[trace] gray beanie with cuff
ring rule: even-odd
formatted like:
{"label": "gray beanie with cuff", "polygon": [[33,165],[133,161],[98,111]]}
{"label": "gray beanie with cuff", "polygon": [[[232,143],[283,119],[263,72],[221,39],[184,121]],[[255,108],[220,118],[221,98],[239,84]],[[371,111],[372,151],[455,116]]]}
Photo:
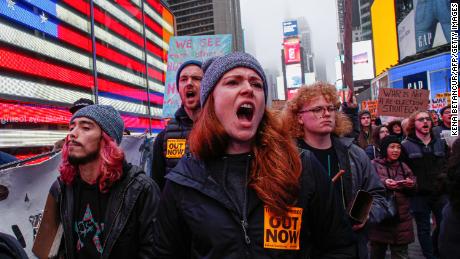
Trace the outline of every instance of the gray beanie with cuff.
{"label": "gray beanie with cuff", "polygon": [[261,78],[263,82],[263,87],[265,95],[265,103],[267,100],[267,84],[266,77],[264,71],[259,63],[252,55],[242,52],[235,52],[219,57],[214,57],[207,60],[203,63],[202,67],[204,74],[203,78],[201,82],[200,93],[200,99],[201,107],[203,107],[209,95],[213,89],[225,73],[235,68],[239,67],[243,67],[251,69],[255,71]]}
{"label": "gray beanie with cuff", "polygon": [[124,123],[118,111],[111,106],[105,105],[89,105],[77,111],[72,117],[70,121],[71,122],[75,119],[81,117],[85,117],[90,119],[96,122],[106,134],[110,136],[117,144],[120,144],[123,136]]}

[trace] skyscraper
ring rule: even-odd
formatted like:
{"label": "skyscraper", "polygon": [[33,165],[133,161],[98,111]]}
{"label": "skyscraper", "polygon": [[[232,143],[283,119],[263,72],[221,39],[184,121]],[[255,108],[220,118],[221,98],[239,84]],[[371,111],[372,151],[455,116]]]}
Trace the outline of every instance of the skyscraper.
{"label": "skyscraper", "polygon": [[302,49],[302,58],[303,72],[306,73],[311,73],[315,71],[314,63],[312,46],[311,31],[307,20],[303,17],[297,19],[298,21],[298,28],[300,41],[300,45]]}
{"label": "skyscraper", "polygon": [[233,38],[233,50],[240,51],[244,50],[239,0],[228,0],[224,1],[218,0],[168,0],[169,6],[176,18],[177,31],[177,35],[199,35],[222,34],[232,34]]}

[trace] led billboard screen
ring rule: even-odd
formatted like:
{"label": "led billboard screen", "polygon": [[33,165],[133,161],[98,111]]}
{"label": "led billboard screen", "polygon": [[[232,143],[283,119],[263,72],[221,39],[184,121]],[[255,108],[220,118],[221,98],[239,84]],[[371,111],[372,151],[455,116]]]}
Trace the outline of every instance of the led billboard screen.
{"label": "led billboard screen", "polygon": [[402,21],[398,24],[398,38],[400,59],[419,53],[444,44],[450,43],[450,6],[449,1],[443,0],[430,0],[418,1],[414,0],[411,5],[407,5],[406,12],[409,11]]}
{"label": "led billboard screen", "polygon": [[375,70],[375,74],[378,75],[398,62],[398,52],[396,27],[395,6],[394,1],[384,0],[375,0],[371,7],[371,17],[373,41],[374,56]]}
{"label": "led billboard screen", "polygon": [[353,42],[352,49],[353,57],[352,55],[353,69],[353,81],[370,79],[374,78],[373,57],[372,48],[372,44],[371,39],[367,41]]}
{"label": "led billboard screen", "polygon": [[300,63],[301,59],[300,50],[300,42],[298,38],[293,38],[284,41],[284,52],[285,64]]}

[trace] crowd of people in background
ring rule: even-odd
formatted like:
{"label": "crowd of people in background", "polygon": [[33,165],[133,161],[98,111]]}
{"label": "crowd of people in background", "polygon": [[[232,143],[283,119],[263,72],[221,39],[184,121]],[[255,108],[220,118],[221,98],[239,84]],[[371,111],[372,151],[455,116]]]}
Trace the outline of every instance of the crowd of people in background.
{"label": "crowd of people in background", "polygon": [[[385,258],[388,248],[392,258],[408,258],[408,245],[415,240],[413,224],[414,220],[423,254],[426,258],[449,258],[460,253],[460,140],[449,139],[451,107],[446,105],[439,113],[422,109],[401,120],[396,119],[383,124],[368,111],[359,109],[351,100],[342,104],[334,85],[321,82],[301,87],[280,113],[267,108],[267,83],[264,71],[254,57],[245,53],[232,53],[201,62],[193,60],[183,63],[177,71],[176,85],[182,104],[166,127],[155,139],[152,162],[152,180],[139,168],[126,163],[124,152],[119,146],[123,135],[127,135],[120,115],[113,107],[95,104],[90,100],[79,100],[73,107],[68,136],[57,144],[54,149],[62,149],[60,176],[49,190],[58,207],[58,217],[63,226],[63,236],[59,254],[67,258],[360,258]],[[363,221],[349,215],[359,192],[366,192],[372,198]]]}

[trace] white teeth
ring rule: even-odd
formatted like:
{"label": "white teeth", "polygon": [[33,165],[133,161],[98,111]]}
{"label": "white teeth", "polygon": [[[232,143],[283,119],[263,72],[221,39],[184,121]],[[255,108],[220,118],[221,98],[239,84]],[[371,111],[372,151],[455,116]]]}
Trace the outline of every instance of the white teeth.
{"label": "white teeth", "polygon": [[249,108],[251,109],[254,107],[250,104],[244,104],[239,107],[245,108]]}

